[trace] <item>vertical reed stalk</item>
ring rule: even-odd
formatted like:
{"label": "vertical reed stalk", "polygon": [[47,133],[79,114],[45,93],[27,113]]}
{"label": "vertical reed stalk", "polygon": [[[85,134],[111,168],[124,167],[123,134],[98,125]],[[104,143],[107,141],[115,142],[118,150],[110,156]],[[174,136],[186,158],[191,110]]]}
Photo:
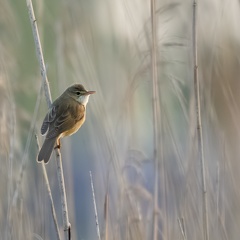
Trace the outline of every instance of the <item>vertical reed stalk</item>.
{"label": "vertical reed stalk", "polygon": [[10,133],[11,131],[10,138],[10,143],[9,141],[10,150],[8,162],[8,189],[7,187],[8,193],[8,205],[6,222],[5,235],[5,239],[7,240],[10,236],[8,235],[11,224],[12,202],[13,204],[12,200],[13,176],[13,165],[14,153],[16,134],[16,112],[15,105],[13,101],[12,95],[10,95],[11,97],[11,109],[10,128]]}
{"label": "vertical reed stalk", "polygon": [[[44,162],[43,161],[41,162],[43,173],[44,178],[47,188],[47,190],[50,202],[52,214],[54,222],[55,230],[56,230],[57,240],[58,240],[62,239],[60,237],[59,229],[57,221],[56,213],[51,190],[48,178],[47,173]],[[38,149],[39,151],[40,149],[39,141],[37,135],[35,135]]]}
{"label": "vertical reed stalk", "polygon": [[44,90],[45,96],[46,101],[49,108],[51,107],[52,101],[49,84],[47,76],[47,74],[44,59],[42,49],[40,40],[39,33],[35,16],[31,0],[26,0],[27,8],[28,8],[29,18],[31,23],[33,34],[35,45],[37,56],[40,66],[41,75],[42,77]]}
{"label": "vertical reed stalk", "polygon": [[109,212],[108,214],[109,208],[109,202],[108,189],[105,195],[104,207],[104,211],[105,227],[105,240],[108,240],[109,239],[108,234],[108,220]]}
{"label": "vertical reed stalk", "polygon": [[[159,177],[158,173],[159,167],[159,163],[158,161],[160,160],[159,153],[159,149],[160,145],[159,140],[159,116],[158,118],[160,111],[159,104],[158,83],[157,60],[157,38],[156,15],[156,9],[155,0],[151,0],[151,20],[152,36],[151,49],[152,83],[152,97],[153,119],[153,133],[154,151],[153,155],[155,171],[154,191],[154,195],[153,218],[153,240],[157,240],[158,238],[158,224],[159,220],[158,193],[159,195],[158,188],[158,181]],[[162,221],[162,226],[164,230],[164,221]]]}
{"label": "vertical reed stalk", "polygon": [[187,240],[185,229],[184,220],[183,218],[179,219],[181,218],[178,218],[178,222],[180,230],[182,236],[182,240]]}
{"label": "vertical reed stalk", "polygon": [[[28,8],[29,18],[31,23],[34,39],[37,55],[37,57],[39,61],[42,79],[43,83],[44,91],[48,107],[50,108],[52,103],[51,95],[50,91],[49,84],[47,77],[46,69],[40,40],[38,30],[37,24],[31,0],[26,0],[27,8]],[[59,183],[59,187],[61,196],[62,212],[63,219],[64,235],[64,239],[66,240],[70,240],[71,238],[71,230],[68,215],[68,213],[66,197],[65,185],[62,166],[61,153],[59,149],[55,149],[57,166],[58,179]]]}
{"label": "vertical reed stalk", "polygon": [[92,193],[94,208],[95,216],[95,220],[97,232],[98,239],[101,240],[99,225],[98,216],[96,203],[95,194],[94,188],[92,175],[91,171],[89,172],[91,185]]}
{"label": "vertical reed stalk", "polygon": [[194,86],[195,104],[196,110],[197,130],[198,152],[199,160],[200,158],[201,168],[201,174],[202,190],[202,194],[203,210],[202,208],[203,228],[204,240],[209,240],[208,219],[208,213],[207,196],[206,179],[206,175],[204,153],[203,136],[202,132],[201,111],[200,96],[200,92],[198,74],[198,57],[197,52],[198,54],[197,47],[197,0],[193,0],[193,22],[192,31],[193,51],[194,73]]}
{"label": "vertical reed stalk", "polygon": [[59,186],[61,198],[62,212],[63,221],[64,235],[64,239],[69,240],[71,239],[71,226],[69,221],[67,203],[66,197],[65,182],[63,172],[62,162],[61,153],[59,148],[56,148],[55,151],[56,155],[57,171]]}

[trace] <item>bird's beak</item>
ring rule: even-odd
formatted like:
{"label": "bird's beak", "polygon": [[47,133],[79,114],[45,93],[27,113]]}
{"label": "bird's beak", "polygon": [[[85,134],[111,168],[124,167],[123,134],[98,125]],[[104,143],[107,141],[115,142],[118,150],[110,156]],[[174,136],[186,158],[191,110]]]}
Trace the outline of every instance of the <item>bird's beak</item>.
{"label": "bird's beak", "polygon": [[90,95],[96,93],[96,91],[86,91],[85,95]]}

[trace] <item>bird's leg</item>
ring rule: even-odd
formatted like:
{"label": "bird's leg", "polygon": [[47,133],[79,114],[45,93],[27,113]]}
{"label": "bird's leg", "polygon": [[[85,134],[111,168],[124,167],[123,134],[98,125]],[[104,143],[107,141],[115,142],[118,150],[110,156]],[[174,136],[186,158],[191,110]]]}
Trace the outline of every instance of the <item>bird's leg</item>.
{"label": "bird's leg", "polygon": [[61,146],[60,141],[60,137],[58,140],[57,138],[56,145],[54,148],[55,149],[60,149]]}

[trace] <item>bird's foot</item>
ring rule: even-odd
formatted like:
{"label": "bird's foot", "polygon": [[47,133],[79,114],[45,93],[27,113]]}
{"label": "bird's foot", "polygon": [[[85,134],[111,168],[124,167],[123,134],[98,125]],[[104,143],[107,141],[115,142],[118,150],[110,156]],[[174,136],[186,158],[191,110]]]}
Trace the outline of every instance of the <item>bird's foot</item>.
{"label": "bird's foot", "polygon": [[55,149],[60,149],[61,146],[60,141],[61,140],[57,140],[56,145],[54,148]]}
{"label": "bird's foot", "polygon": [[60,149],[60,145],[59,144],[55,146],[54,149]]}

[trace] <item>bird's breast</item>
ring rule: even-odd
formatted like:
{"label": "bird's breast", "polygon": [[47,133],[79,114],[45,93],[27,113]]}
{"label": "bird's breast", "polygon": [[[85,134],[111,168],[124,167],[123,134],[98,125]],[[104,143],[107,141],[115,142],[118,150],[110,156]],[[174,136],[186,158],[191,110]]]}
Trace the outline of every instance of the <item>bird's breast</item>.
{"label": "bird's breast", "polygon": [[68,130],[62,133],[60,137],[70,136],[71,135],[77,132],[82,125],[85,121],[85,107],[83,105],[77,104],[72,109],[72,111],[70,110],[72,118],[74,119],[75,124]]}
{"label": "bird's breast", "polygon": [[60,135],[60,138],[67,136],[69,136],[77,132],[84,122],[85,120],[85,114],[84,116],[81,120],[77,121],[73,127],[68,130],[64,132]]}

